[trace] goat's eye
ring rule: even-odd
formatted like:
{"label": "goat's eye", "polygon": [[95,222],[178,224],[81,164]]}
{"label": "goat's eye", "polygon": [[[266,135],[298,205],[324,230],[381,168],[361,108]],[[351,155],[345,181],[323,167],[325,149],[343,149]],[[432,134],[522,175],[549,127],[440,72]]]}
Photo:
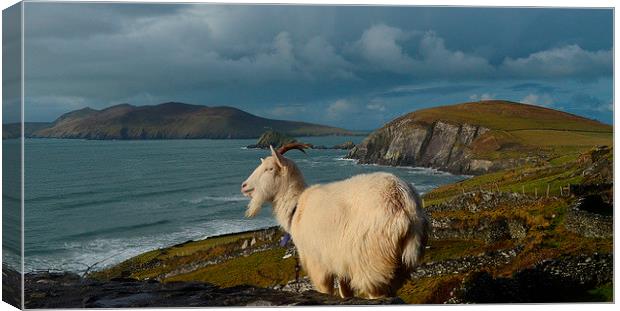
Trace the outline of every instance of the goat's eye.
{"label": "goat's eye", "polygon": [[273,168],[267,168],[266,171],[273,171]]}

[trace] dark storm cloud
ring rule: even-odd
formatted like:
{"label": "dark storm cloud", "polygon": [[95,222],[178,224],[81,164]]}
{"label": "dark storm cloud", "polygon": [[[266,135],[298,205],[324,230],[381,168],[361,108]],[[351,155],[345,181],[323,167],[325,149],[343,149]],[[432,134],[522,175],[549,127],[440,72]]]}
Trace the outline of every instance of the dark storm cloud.
{"label": "dark storm cloud", "polygon": [[[3,26],[2,39],[2,51],[3,55],[2,64],[2,86],[3,90],[2,97],[2,123],[16,123],[21,121],[21,86],[21,48],[22,42],[19,30],[21,23],[21,11],[19,6],[15,5],[3,11],[2,28]],[[15,31],[6,31],[10,29]]]}
{"label": "dark storm cloud", "polygon": [[28,37],[32,39],[41,38],[45,39],[56,38],[82,38],[105,34],[119,33],[141,18],[154,18],[165,15],[175,14],[182,6],[171,4],[153,4],[149,5],[128,3],[124,4],[102,3],[74,3],[70,4],[46,3],[31,3],[26,6],[26,15],[34,17],[28,19],[26,30]]}
{"label": "dark storm cloud", "polygon": [[[550,85],[562,81],[581,81],[586,88],[612,76],[612,10],[505,9],[370,7],[270,6],[182,4],[73,4],[27,3],[26,8],[26,79],[27,119],[49,120],[66,111],[84,106],[103,107],[116,103],[151,104],[171,100],[211,105],[231,105],[262,115],[326,122],[343,126],[341,116],[354,115],[361,119],[355,127],[368,128],[379,126],[383,119],[405,110],[418,109],[399,100],[464,100],[495,95],[543,98],[539,93],[554,93]],[[535,79],[540,87],[529,86]],[[504,81],[511,81],[512,89]]]}

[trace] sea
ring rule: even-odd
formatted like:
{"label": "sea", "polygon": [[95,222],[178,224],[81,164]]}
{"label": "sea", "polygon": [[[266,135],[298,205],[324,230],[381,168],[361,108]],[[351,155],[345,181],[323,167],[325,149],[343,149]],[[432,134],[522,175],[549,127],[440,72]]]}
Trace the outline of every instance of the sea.
{"label": "sea", "polygon": [[[25,139],[25,204],[24,217],[25,255],[24,268],[26,272],[45,270],[84,271],[91,266],[97,270],[150,250],[217,235],[263,228],[276,225],[269,205],[254,219],[243,218],[248,199],[239,193],[240,185],[260,162],[260,158],[270,155],[268,150],[244,148],[256,140],[139,140],[133,141],[57,139]],[[428,168],[361,165],[352,160],[345,159],[346,150],[323,150],[313,149],[304,154],[294,149],[285,155],[294,160],[302,171],[308,184],[326,183],[347,178],[357,174],[381,171],[391,172],[410,182],[422,194],[438,186],[463,180],[468,176],[455,175]],[[329,136],[298,138],[303,142],[329,146],[349,141],[359,143],[364,137]],[[12,260],[6,253],[3,259]]]}

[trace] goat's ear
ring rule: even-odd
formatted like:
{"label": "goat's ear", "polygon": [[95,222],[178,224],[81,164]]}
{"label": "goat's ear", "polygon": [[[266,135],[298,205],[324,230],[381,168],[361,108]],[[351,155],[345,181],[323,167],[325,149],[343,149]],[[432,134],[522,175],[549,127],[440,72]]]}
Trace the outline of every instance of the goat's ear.
{"label": "goat's ear", "polygon": [[261,164],[264,162],[264,158],[260,158]]}
{"label": "goat's ear", "polygon": [[277,165],[282,168],[283,166],[284,168],[284,163],[283,156],[276,151],[271,144],[270,147],[271,153],[275,160]]}

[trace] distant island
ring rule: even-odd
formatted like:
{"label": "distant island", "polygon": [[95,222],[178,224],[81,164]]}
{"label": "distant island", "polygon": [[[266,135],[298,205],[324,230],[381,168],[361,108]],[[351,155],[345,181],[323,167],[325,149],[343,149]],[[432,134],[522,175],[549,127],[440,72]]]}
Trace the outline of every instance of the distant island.
{"label": "distant island", "polygon": [[[269,129],[295,136],[358,135],[358,133],[340,128],[303,122],[268,119],[256,116],[236,108],[224,106],[216,107],[211,107],[174,102],[170,102],[157,105],[137,106],[126,104],[117,105],[100,110],[85,108],[64,114],[51,123],[39,123],[32,127],[26,124],[26,137],[41,138],[71,138],[100,140],[111,139],[129,140],[134,139],[230,139],[257,138],[264,132]],[[4,124],[2,129],[6,132],[2,139],[19,137],[19,124]]]}

